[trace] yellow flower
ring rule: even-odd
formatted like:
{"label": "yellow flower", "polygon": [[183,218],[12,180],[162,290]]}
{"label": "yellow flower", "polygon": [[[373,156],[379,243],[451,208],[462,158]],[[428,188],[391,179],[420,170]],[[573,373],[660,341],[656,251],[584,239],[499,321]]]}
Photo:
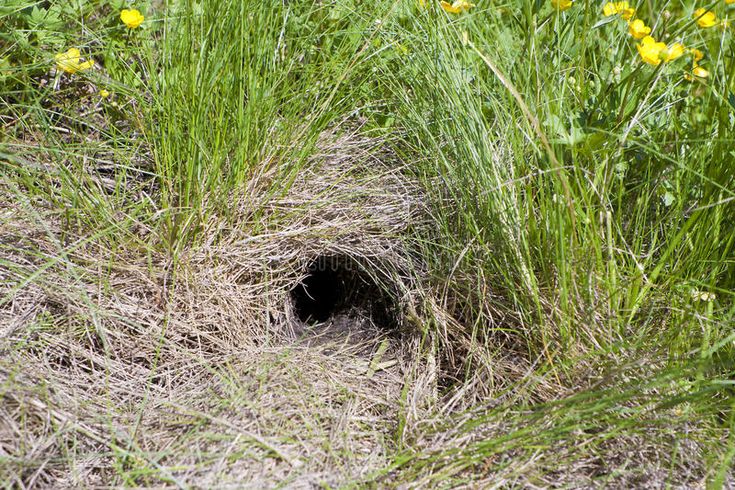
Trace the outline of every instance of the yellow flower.
{"label": "yellow flower", "polygon": [[703,59],[704,58],[704,54],[701,50],[694,48],[693,48],[688,51],[692,54],[695,63]]}
{"label": "yellow flower", "polygon": [[551,0],[551,3],[554,8],[559,10],[562,11],[569,9],[573,4],[573,0]]}
{"label": "yellow flower", "polygon": [[649,35],[644,37],[640,43],[636,47],[643,61],[654,66],[658,66],[661,61],[668,62],[672,61],[680,57],[684,54],[685,50],[684,46],[680,43],[675,43],[667,47],[665,43],[655,41],[655,39]]}
{"label": "yellow flower", "polygon": [[717,19],[715,13],[707,10],[703,8],[699,8],[694,12],[693,17],[696,21],[699,26],[703,28],[708,28],[713,26],[717,24]]}
{"label": "yellow flower", "polygon": [[626,20],[631,19],[635,14],[635,9],[631,8],[628,1],[621,1],[619,2],[610,2],[606,3],[603,7],[603,14],[606,16],[619,15]]}
{"label": "yellow flower", "polygon": [[654,38],[650,36],[645,36],[642,40],[636,47],[643,61],[654,66],[658,66],[661,62],[660,53],[667,48],[663,42],[656,42]]}
{"label": "yellow flower", "polygon": [[661,51],[660,55],[661,59],[665,62],[669,62],[679,58],[685,53],[685,49],[683,45],[677,42],[671,45],[665,49]]}
{"label": "yellow flower", "polygon": [[629,23],[628,31],[631,36],[636,39],[641,39],[650,34],[651,28],[645,25],[644,21],[637,19]]}
{"label": "yellow flower", "polygon": [[56,64],[57,68],[67,73],[71,74],[91,68],[94,64],[94,60],[88,60],[84,62],[80,62],[80,51],[76,48],[71,48],[63,53],[59,53],[55,55]]}
{"label": "yellow flower", "polygon": [[693,75],[699,78],[708,78],[709,76],[709,72],[705,69],[699,66],[695,66],[692,71]]}
{"label": "yellow flower", "polygon": [[735,0],[725,0],[725,3],[729,5],[730,4],[735,4]]}
{"label": "yellow flower", "polygon": [[136,9],[123,9],[120,14],[120,18],[123,23],[130,29],[134,29],[138,27],[142,24],[144,20],[144,16]]}
{"label": "yellow flower", "polygon": [[471,3],[466,0],[457,0],[450,4],[445,1],[441,1],[441,6],[445,11],[449,13],[456,14],[469,10],[476,5]]}
{"label": "yellow flower", "polygon": [[105,98],[109,97],[110,93],[109,91],[105,89],[101,89],[99,93],[99,94],[101,98]]}

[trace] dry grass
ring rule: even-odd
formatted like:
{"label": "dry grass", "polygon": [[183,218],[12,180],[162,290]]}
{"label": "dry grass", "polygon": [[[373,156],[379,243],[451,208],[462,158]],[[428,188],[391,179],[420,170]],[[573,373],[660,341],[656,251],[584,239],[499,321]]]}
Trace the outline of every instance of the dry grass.
{"label": "dry grass", "polygon": [[[109,250],[101,239],[68,248],[60,243],[62,224],[43,204],[17,202],[7,188],[2,199],[11,204],[2,215],[2,340],[2,394],[0,450],[6,460],[1,479],[18,487],[172,484],[205,487],[247,482],[254,486],[281,481],[300,488],[355,480],[386,465],[395,440],[399,410],[411,422],[436,398],[436,369],[426,369],[427,356],[419,356],[419,334],[412,325],[387,337],[384,330],[357,343],[342,336],[316,346],[294,336],[299,320],[294,317],[289,292],[304,276],[307,263],[321,254],[349,257],[407,307],[419,296],[415,262],[400,234],[408,225],[418,223],[422,203],[416,187],[405,182],[398,172],[381,166],[374,141],[353,138],[333,140],[285,195],[272,198],[254,223],[253,202],[238,203],[245,225],[232,230],[217,222],[211,222],[213,242],[185,249],[176,261],[147,249]],[[371,371],[371,359],[385,336],[391,345]],[[400,396],[406,382],[411,387]]]}

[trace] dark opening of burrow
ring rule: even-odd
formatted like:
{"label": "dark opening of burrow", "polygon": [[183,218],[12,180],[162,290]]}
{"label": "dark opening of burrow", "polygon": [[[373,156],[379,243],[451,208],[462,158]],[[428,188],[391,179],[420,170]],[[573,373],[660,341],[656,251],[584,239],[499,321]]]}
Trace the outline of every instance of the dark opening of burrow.
{"label": "dark opening of burrow", "polygon": [[394,292],[390,291],[390,286],[383,281],[378,280],[376,274],[371,274],[366,267],[350,257],[335,255],[320,255],[313,260],[306,266],[306,276],[290,291],[294,314],[302,324],[309,326],[320,324],[348,315],[359,315],[380,329],[392,331],[397,328],[397,305]]}

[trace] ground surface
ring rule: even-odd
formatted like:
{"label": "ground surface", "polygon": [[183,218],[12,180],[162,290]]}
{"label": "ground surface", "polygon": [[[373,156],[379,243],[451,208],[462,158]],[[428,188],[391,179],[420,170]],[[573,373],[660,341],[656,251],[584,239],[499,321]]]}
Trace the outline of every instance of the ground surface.
{"label": "ground surface", "polygon": [[6,0],[0,7],[0,486],[13,488],[733,488],[735,341],[735,66],[732,3],[662,2],[595,4],[588,2],[365,2],[361,0],[265,2],[221,0],[151,2]]}

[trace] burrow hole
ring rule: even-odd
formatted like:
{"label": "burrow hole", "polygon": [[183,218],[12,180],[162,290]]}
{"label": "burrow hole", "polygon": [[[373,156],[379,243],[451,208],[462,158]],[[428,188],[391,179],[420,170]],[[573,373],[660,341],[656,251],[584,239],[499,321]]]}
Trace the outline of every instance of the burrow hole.
{"label": "burrow hole", "polygon": [[325,324],[333,324],[339,329],[341,322],[351,321],[353,325],[356,319],[360,319],[372,328],[391,334],[397,330],[398,309],[394,296],[387,284],[382,283],[361,264],[350,257],[338,255],[321,255],[312,260],[306,267],[306,277],[291,290],[291,299],[294,313],[301,325],[307,328]]}

